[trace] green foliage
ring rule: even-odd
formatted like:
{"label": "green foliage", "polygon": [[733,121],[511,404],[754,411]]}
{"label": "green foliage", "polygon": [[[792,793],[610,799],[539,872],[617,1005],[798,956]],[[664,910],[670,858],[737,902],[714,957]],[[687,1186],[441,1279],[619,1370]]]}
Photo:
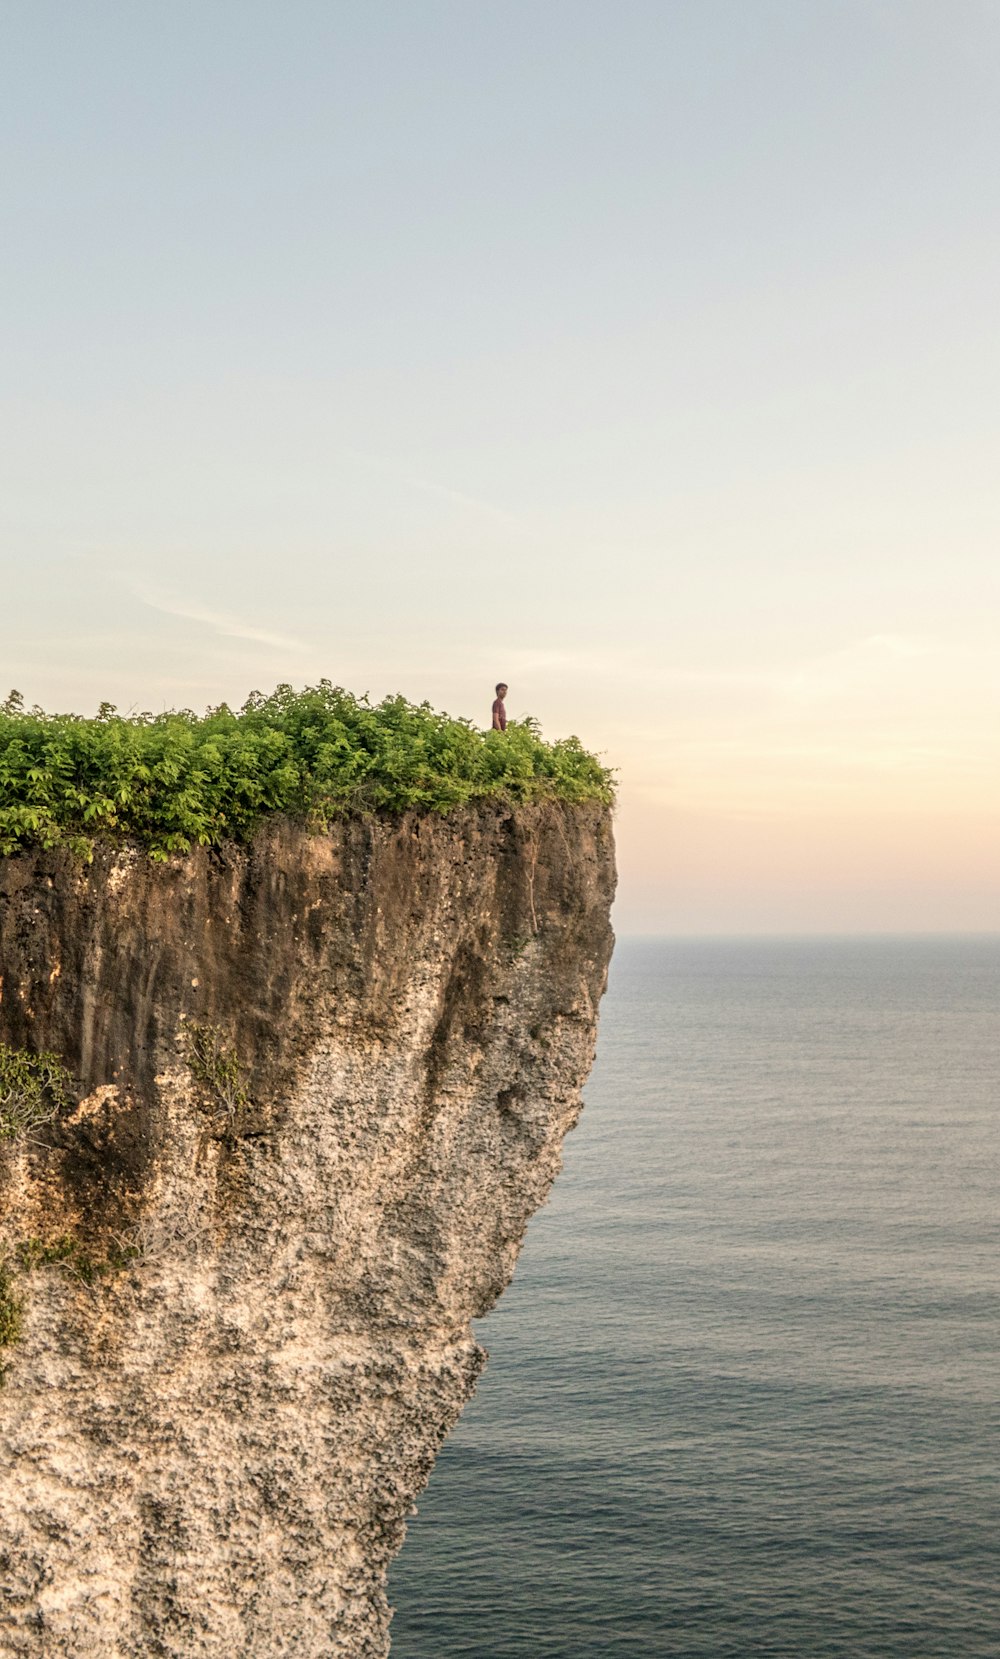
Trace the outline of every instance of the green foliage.
{"label": "green foliage", "polygon": [[31,1238],[18,1244],[16,1253],[19,1266],[27,1272],[41,1267],[63,1266],[88,1283],[94,1279],[94,1264],[90,1256],[71,1235],[63,1235],[49,1243],[37,1238]]}
{"label": "green foliage", "polygon": [[17,1247],[17,1257],[20,1266],[26,1270],[31,1270],[37,1267],[63,1263],[72,1258],[77,1249],[77,1244],[70,1235],[65,1235],[47,1243],[36,1237],[20,1242]]}
{"label": "green foliage", "polygon": [[235,1126],[250,1104],[249,1097],[238,1056],[228,1044],[219,1028],[211,1025],[192,1025],[188,1030],[188,1064],[194,1078],[207,1093],[214,1116],[223,1119],[228,1126]]}
{"label": "green foliage", "polygon": [[[15,1345],[20,1338],[22,1325],[22,1305],[15,1295],[10,1277],[6,1268],[0,1263],[0,1350]],[[0,1383],[3,1378],[5,1367],[0,1364]]]}
{"label": "green foliage", "polygon": [[421,809],[443,812],[474,799],[493,796],[519,801],[543,798],[612,801],[613,775],[573,737],[548,744],[534,721],[510,722],[505,733],[486,731],[395,695],[374,706],[325,680],[299,693],[281,685],[268,697],[254,692],[237,714],[223,704],[200,717],[189,711],[122,715],[105,703],[95,719],[25,710],[17,692],[0,705],[0,856],[30,844],[65,845],[88,857],[96,834],[111,832],[138,838],[156,859],[229,838],[247,840],[267,813],[284,813],[322,829],[339,813]]}
{"label": "green foliage", "polygon": [[0,1043],[0,1140],[19,1138],[52,1119],[59,1109],[70,1102],[71,1077],[56,1054],[45,1052],[36,1054]]}
{"label": "green foliage", "polygon": [[[119,1272],[142,1254],[139,1245],[114,1243],[103,1256],[96,1256],[69,1234],[47,1241],[36,1237],[19,1242],[15,1252],[15,1268],[23,1273],[53,1267],[61,1268],[73,1279],[89,1286],[105,1275]],[[17,1344],[22,1334],[24,1304],[16,1294],[10,1268],[6,1262],[0,1261],[0,1352]],[[7,1368],[0,1357],[0,1388],[4,1381]]]}
{"label": "green foliage", "polygon": [[63,1267],[72,1277],[90,1285],[102,1275],[120,1270],[142,1253],[137,1245],[122,1246],[114,1245],[104,1257],[96,1257],[76,1239],[67,1234],[47,1242],[37,1238],[30,1238],[18,1244],[16,1254],[19,1267],[26,1271],[55,1266]]}

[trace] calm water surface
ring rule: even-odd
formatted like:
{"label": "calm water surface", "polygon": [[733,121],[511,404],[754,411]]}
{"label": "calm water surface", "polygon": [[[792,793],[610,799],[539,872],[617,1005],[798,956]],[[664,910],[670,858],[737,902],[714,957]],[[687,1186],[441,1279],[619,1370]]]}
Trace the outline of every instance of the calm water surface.
{"label": "calm water surface", "polygon": [[478,1393],[443,1452],[392,1577],[393,1659],[933,1659],[996,1659],[1000,1652],[1000,1298],[997,1273],[1000,938],[953,940],[620,942],[602,1018],[599,1058],[553,1199],[532,1224],[514,1284],[478,1332],[493,1356]]}

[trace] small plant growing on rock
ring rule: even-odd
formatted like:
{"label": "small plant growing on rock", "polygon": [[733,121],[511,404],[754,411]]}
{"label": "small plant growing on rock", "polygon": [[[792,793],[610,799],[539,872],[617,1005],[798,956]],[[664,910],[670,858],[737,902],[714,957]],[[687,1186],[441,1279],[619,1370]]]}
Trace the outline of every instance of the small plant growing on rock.
{"label": "small plant growing on rock", "polygon": [[41,1268],[60,1267],[72,1278],[90,1286],[100,1277],[120,1271],[141,1255],[139,1246],[115,1241],[102,1256],[96,1256],[79,1240],[68,1234],[48,1241],[35,1237],[24,1240],[18,1244],[16,1253],[19,1266],[28,1273]]}
{"label": "small plant growing on rock", "polygon": [[218,1027],[206,1024],[190,1026],[188,1030],[188,1065],[193,1077],[211,1101],[214,1117],[223,1121],[227,1128],[234,1128],[250,1105],[249,1095],[238,1056]]}
{"label": "small plant growing on rock", "polygon": [[16,1252],[18,1263],[23,1270],[31,1271],[38,1267],[64,1263],[72,1258],[76,1251],[76,1243],[70,1235],[64,1235],[47,1243],[36,1236],[22,1241],[17,1246]]}
{"label": "small plant growing on rock", "polygon": [[[14,1346],[21,1337],[22,1307],[14,1292],[10,1277],[5,1266],[0,1263],[0,1356],[6,1348]],[[7,1368],[0,1357],[0,1386],[2,1386]]]}
{"label": "small plant growing on rock", "polygon": [[71,1077],[58,1056],[48,1052],[35,1054],[0,1043],[0,1141],[29,1136],[33,1130],[52,1120],[61,1108],[71,1102]]}

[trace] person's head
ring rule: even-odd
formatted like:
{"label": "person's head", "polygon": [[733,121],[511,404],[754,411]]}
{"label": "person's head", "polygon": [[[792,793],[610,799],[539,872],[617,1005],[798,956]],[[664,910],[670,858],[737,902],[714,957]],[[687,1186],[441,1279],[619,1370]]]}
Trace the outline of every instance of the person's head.
{"label": "person's head", "polygon": [[495,690],[498,697],[502,699],[505,697],[508,690],[508,686],[505,683],[501,682],[496,685]]}

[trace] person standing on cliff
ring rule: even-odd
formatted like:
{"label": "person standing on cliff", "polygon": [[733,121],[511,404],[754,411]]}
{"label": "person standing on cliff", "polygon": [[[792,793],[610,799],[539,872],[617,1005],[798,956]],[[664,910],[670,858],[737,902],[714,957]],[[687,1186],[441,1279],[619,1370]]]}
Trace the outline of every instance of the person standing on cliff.
{"label": "person standing on cliff", "polygon": [[508,689],[507,685],[501,682],[495,686],[496,698],[492,706],[492,729],[502,732],[506,730],[507,720],[504,699]]}

